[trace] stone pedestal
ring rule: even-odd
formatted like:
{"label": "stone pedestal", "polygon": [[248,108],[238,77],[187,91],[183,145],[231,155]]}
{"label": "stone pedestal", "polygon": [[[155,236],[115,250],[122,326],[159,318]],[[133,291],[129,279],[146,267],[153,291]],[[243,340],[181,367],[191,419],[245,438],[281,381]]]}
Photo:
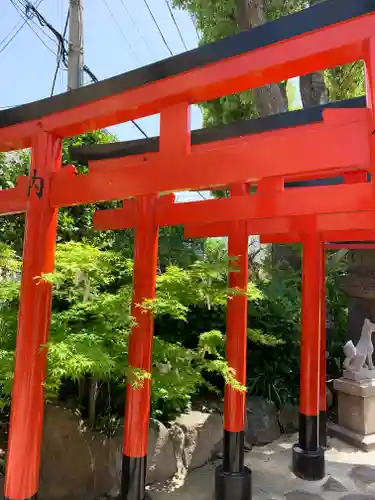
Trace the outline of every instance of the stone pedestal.
{"label": "stone pedestal", "polygon": [[328,433],[332,436],[337,437],[348,443],[361,449],[367,451],[375,449],[375,379],[357,380],[350,380],[341,378],[334,381],[334,388],[337,394],[338,400],[338,424],[328,423]]}

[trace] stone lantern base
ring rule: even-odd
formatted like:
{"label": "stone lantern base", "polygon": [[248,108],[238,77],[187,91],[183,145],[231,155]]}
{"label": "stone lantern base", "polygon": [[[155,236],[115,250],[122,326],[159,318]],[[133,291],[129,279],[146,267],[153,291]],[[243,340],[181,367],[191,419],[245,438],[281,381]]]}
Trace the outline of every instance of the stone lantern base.
{"label": "stone lantern base", "polygon": [[349,380],[345,378],[341,378],[334,381],[334,388],[337,393],[338,401],[338,424],[328,423],[328,431],[329,435],[336,437],[356,447],[365,451],[375,450],[375,378],[362,380]]}

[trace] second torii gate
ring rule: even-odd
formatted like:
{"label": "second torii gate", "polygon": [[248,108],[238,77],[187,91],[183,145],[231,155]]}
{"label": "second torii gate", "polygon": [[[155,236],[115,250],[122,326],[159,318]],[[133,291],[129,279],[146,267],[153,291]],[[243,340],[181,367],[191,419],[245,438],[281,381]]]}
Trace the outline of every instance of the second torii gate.
{"label": "second torii gate", "polygon": [[[324,213],[317,216],[312,213],[301,218],[301,201],[313,192],[317,199],[322,199],[336,187],[298,188],[283,192],[284,178],[271,178],[260,181],[255,195],[250,195],[248,185],[242,184],[231,187],[232,199],[249,200],[261,206],[266,213],[264,218],[254,217],[245,220],[241,212],[230,215],[232,221],[207,224],[190,224],[191,216],[203,203],[208,209],[199,214],[202,220],[212,217],[214,206],[224,200],[210,200],[206,202],[173,204],[173,196],[163,197],[157,202],[155,224],[161,226],[172,224],[185,224],[185,237],[228,236],[228,255],[236,259],[238,270],[229,274],[229,288],[245,292],[247,288],[248,278],[248,234],[255,234],[294,238],[304,241],[302,315],[300,443],[294,447],[293,472],[304,479],[318,479],[324,476],[324,456],[321,448],[326,447],[326,408],[325,363],[326,357],[325,340],[324,247],[320,238],[321,231],[340,233],[336,228],[345,228],[347,233],[353,229],[368,236],[373,233],[371,211],[361,211],[349,213]],[[245,394],[226,386],[224,410],[224,454],[223,471],[231,474],[244,473],[243,461],[245,402]],[[227,312],[227,362],[235,371],[240,384],[246,384],[247,300],[244,293],[229,298]],[[137,242],[137,200],[125,200],[121,209],[98,211],[94,216],[94,226],[97,230],[135,228]],[[273,213],[276,200],[286,197],[285,207],[290,196],[294,196],[294,203],[289,205],[290,217],[267,218],[267,212]],[[367,172],[358,172],[345,175],[347,184],[351,182],[360,189],[364,187],[360,183],[367,180]],[[329,212],[328,203],[323,210]],[[218,471],[218,484],[222,477]],[[220,485],[225,491],[225,481]],[[309,451],[309,459],[304,458]]]}

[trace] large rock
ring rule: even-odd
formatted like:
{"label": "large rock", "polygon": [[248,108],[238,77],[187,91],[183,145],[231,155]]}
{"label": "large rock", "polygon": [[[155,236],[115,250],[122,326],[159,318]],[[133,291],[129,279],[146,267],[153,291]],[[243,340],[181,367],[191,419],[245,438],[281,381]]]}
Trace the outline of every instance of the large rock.
{"label": "large rock", "polygon": [[223,418],[221,414],[215,412],[209,413],[197,411],[192,411],[189,413],[181,416],[177,419],[176,423],[183,431],[185,435],[184,455],[185,457],[185,467],[190,470],[200,467],[209,461],[220,448],[220,444],[223,436]]}
{"label": "large rock", "polygon": [[299,407],[294,405],[287,404],[282,406],[280,410],[279,417],[279,423],[283,432],[287,434],[291,434],[299,430]]}
{"label": "large rock", "polygon": [[[107,438],[103,435],[89,430],[79,415],[67,409],[51,405],[46,406],[39,494],[40,500],[88,500],[108,496],[115,497],[120,491],[122,456],[122,427],[112,438]],[[222,440],[223,419],[220,414],[195,411],[180,417],[169,429],[156,420],[150,420],[148,456],[147,483],[163,483],[170,479],[177,484],[183,480],[188,472],[208,462]]]}
{"label": "large rock", "polygon": [[[122,458],[122,445],[123,441],[122,428],[111,438],[106,438],[103,434],[89,431],[80,417],[72,412],[63,408],[48,405],[46,409],[40,483],[40,500],[89,500],[107,493],[114,496],[120,491]],[[177,467],[173,444],[170,433],[163,424],[151,419],[149,434],[147,482],[165,481],[177,472]]]}
{"label": "large rock", "polygon": [[167,480],[177,472],[177,466],[175,457],[174,446],[171,437],[170,431],[161,423],[156,420],[151,419],[150,423],[149,432],[147,471],[147,475],[146,479],[147,483],[162,482]]}
{"label": "large rock", "polygon": [[247,423],[245,437],[249,444],[258,445],[262,445],[267,444],[279,438],[281,434],[281,430],[279,424],[277,416],[277,411],[275,405],[271,402],[261,397],[253,396],[247,398],[246,407],[247,419]]}
{"label": "large rock", "polygon": [[[45,419],[39,494],[40,500],[91,500],[95,498],[115,497],[120,491],[122,456],[122,427],[113,437],[108,438],[99,433],[90,431],[86,426],[80,415],[61,407],[47,405]],[[222,447],[223,422],[222,413],[210,411],[193,411],[178,418],[169,429],[156,420],[151,420],[149,432],[147,483],[163,483],[167,481],[175,487],[182,484],[188,472],[200,467],[210,461]],[[264,444],[277,438],[280,434],[275,406],[260,398],[249,398],[247,404],[248,425],[246,431],[246,441],[250,444]]]}
{"label": "large rock", "polygon": [[99,494],[108,492],[112,486],[111,470],[113,470],[112,460],[116,458],[116,448],[118,448],[116,441],[107,439],[103,436],[89,431],[80,417],[69,410],[47,404],[45,418],[39,493],[41,500],[83,500],[93,498]]}

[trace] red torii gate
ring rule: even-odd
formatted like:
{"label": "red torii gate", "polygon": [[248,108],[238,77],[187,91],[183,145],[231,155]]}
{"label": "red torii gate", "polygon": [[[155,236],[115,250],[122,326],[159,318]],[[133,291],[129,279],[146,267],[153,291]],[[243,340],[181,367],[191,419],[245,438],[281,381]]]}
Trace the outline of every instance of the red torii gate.
{"label": "red torii gate", "polygon": [[[374,99],[374,59],[375,0],[332,0],[275,22],[115,78],[74,91],[13,109],[0,112],[0,149],[4,151],[32,146],[32,162],[29,180],[21,179],[17,187],[0,193],[0,214],[26,211],[23,269],[5,491],[7,500],[35,499],[37,495],[44,400],[45,353],[39,346],[47,341],[52,287],[42,279],[34,279],[53,270],[57,208],[65,206],[137,196],[136,243],[134,278],[134,303],[154,296],[156,241],[159,212],[165,212],[170,224],[199,222],[236,221],[240,209],[242,219],[282,216],[369,212],[373,221],[374,184],[325,187],[321,201],[312,190],[303,192],[311,200],[303,199],[294,193],[278,193],[270,205],[268,197],[234,196],[226,200],[215,200],[186,208],[162,206],[157,200],[159,193],[224,185],[233,186],[274,176],[297,177],[312,173],[348,171],[362,169],[371,171],[374,122],[372,113],[367,110],[326,110],[324,122],[298,129],[264,133],[209,147],[191,147],[188,120],[188,105],[364,58],[368,73],[368,100],[370,107]],[[161,133],[159,153],[134,156],[130,162],[105,161],[92,164],[86,176],[75,176],[74,169],[61,169],[61,138],[159,112],[161,116]],[[149,381],[136,394],[128,384],[121,499],[143,500],[145,493],[146,442],[149,410]],[[245,468],[241,472],[219,469],[217,474],[216,497],[240,500],[249,497],[250,471]],[[137,312],[138,323],[131,335],[130,358],[139,368],[150,367],[152,322],[146,314],[142,319]],[[300,458],[295,465],[297,475],[324,474],[324,456],[321,449],[310,449],[307,445],[297,452]],[[144,351],[138,352],[135,345],[141,331],[148,342]],[[319,260],[318,246],[311,245],[310,263]],[[296,201],[301,213],[293,214],[292,206]],[[316,324],[318,311],[316,307],[310,310]],[[319,143],[321,148],[308,149],[310,145]],[[141,437],[138,441],[130,439],[138,432]],[[146,281],[140,262],[145,262]],[[336,194],[345,199],[332,199]],[[285,142],[293,148],[288,151]]]}
{"label": "red torii gate", "polygon": [[[287,217],[269,218],[267,213],[261,218],[254,216],[245,221],[243,214],[227,216],[233,218],[232,222],[199,223],[192,225],[188,223],[196,208],[200,208],[204,202],[195,202],[173,205],[173,198],[160,198],[156,213],[157,225],[185,224],[185,238],[195,238],[228,236],[228,255],[237,259],[237,271],[229,274],[228,288],[246,291],[248,279],[248,234],[261,235],[261,242],[304,242],[303,274],[301,367],[308,367],[301,370],[301,421],[299,442],[302,450],[315,450],[326,447],[326,354],[325,323],[325,275],[323,238],[335,239],[346,237],[368,239],[374,236],[372,211],[365,211],[299,216],[302,210],[298,202],[291,206],[291,215]],[[224,471],[232,473],[241,472],[243,468],[243,442],[245,395],[227,386],[225,396],[224,423]],[[227,363],[235,369],[241,385],[246,383],[247,305],[247,296],[239,294],[229,298],[227,310]],[[97,230],[133,228],[136,219],[137,200],[125,200],[121,209],[101,210],[94,214],[94,226]],[[280,178],[260,180],[256,194],[250,195],[247,184],[235,185],[230,189],[232,196],[251,198],[255,205],[263,205],[267,211],[272,213],[277,189],[284,187],[284,179]],[[304,478],[315,479],[324,475],[324,460],[319,467],[319,454],[311,464],[300,465],[301,455],[295,447],[293,471]],[[299,200],[307,198],[305,193],[314,190],[317,198],[324,199],[326,190],[331,191],[330,187],[293,188],[299,192]],[[344,175],[347,183],[367,182],[367,172],[359,171]],[[206,210],[200,213],[200,220],[214,218],[216,199],[205,202]],[[286,205],[290,191],[278,196],[286,196]],[[329,212],[328,203],[323,210]],[[317,356],[320,344],[320,360]],[[314,386],[319,387],[314,395]],[[316,373],[320,373],[320,390],[319,379]]]}

